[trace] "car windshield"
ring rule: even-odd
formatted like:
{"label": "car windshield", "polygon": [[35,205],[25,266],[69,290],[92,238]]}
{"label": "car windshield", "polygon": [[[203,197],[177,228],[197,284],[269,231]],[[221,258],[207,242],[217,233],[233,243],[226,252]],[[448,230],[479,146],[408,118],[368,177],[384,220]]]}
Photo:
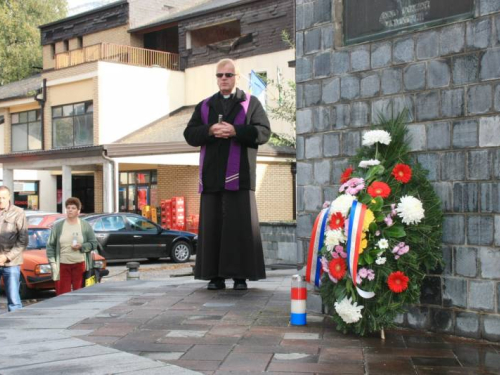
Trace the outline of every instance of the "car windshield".
{"label": "car windshield", "polygon": [[50,230],[45,228],[43,229],[28,229],[29,243],[27,249],[30,250],[41,249],[46,248],[46,245],[50,234]]}

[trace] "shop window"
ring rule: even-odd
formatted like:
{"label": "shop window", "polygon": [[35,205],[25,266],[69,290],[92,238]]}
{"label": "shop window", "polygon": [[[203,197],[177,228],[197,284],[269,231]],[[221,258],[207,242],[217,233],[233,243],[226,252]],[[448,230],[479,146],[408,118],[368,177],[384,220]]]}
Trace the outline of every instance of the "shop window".
{"label": "shop window", "polygon": [[93,103],[90,101],[86,102],[53,107],[52,109],[53,143],[53,148],[58,148],[93,145]]}
{"label": "shop window", "polygon": [[[39,181],[14,181],[14,205],[24,209],[31,210],[39,210]],[[3,186],[3,181],[0,181],[0,186]]]}
{"label": "shop window", "polygon": [[229,22],[196,29],[189,31],[188,34],[187,49],[206,46],[207,45],[241,37],[241,28],[239,19]]}
{"label": "shop window", "polygon": [[33,111],[20,112],[11,114],[11,139],[12,151],[15,152],[37,150],[41,150],[42,146],[42,135],[41,114],[41,110],[31,110]]}
{"label": "shop window", "polygon": [[157,180],[157,171],[153,170],[153,171],[120,172],[119,202],[120,212],[131,212],[140,213],[144,206],[149,205],[154,207],[158,207]]}

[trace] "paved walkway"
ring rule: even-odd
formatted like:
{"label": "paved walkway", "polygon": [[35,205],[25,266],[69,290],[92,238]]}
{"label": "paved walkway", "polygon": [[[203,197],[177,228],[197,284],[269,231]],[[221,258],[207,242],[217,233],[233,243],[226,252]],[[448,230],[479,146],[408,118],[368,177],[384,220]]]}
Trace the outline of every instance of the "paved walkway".
{"label": "paved walkway", "polygon": [[288,326],[290,299],[289,301],[291,271],[271,271],[265,281],[249,283],[250,289],[245,292],[232,291],[230,281],[227,289],[222,291],[207,291],[204,284],[189,278],[147,281],[106,283],[38,303],[13,313],[0,315],[0,374],[142,374],[322,374],[500,374],[500,345],[404,330],[386,332],[387,339],[383,342],[377,337],[360,338],[337,333],[328,318],[321,315],[308,314],[308,326],[300,327]]}

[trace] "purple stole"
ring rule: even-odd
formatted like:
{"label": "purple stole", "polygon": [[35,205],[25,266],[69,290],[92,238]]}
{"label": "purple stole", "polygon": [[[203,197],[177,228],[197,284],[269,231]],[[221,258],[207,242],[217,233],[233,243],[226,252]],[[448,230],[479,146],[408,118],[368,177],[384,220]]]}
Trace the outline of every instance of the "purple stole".
{"label": "purple stole", "polygon": [[[225,178],[225,189],[231,191],[239,191],[239,172],[240,168],[241,146],[233,137],[230,141],[230,146]],[[241,126],[245,125],[248,108],[251,96],[246,94],[246,99],[241,104],[242,108],[236,117],[233,126]],[[199,193],[203,193],[203,168],[206,151],[206,146],[202,146],[200,152],[199,175]],[[211,96],[203,101],[201,109],[201,116],[204,125],[208,125],[209,107],[208,103],[211,98]]]}

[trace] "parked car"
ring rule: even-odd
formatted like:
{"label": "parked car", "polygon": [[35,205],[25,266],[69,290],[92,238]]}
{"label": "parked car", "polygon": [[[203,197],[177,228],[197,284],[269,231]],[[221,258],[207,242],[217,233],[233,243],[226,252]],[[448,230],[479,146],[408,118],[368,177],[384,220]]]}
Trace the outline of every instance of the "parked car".
{"label": "parked car", "polygon": [[[36,291],[43,290],[50,290],[55,288],[51,273],[51,268],[46,255],[46,246],[50,233],[50,228],[37,226],[28,228],[29,242],[28,247],[23,253],[24,260],[21,266],[20,289],[21,299],[28,299],[32,297]],[[95,254],[94,259],[94,267],[99,269],[99,277],[101,278],[109,274],[109,270],[106,269],[106,259],[99,254]],[[3,290],[3,278],[0,285]]]}
{"label": "parked car", "polygon": [[102,214],[86,215],[82,218],[88,221],[93,228],[100,245],[99,253],[109,260],[146,258],[150,260],[157,260],[163,257],[170,257],[174,263],[183,263],[189,261],[191,255],[196,254],[197,235],[190,232],[165,229],[153,222],[139,215],[130,213],[115,213],[113,214]]}
{"label": "parked car", "polygon": [[55,222],[61,219],[66,217],[66,215],[65,214],[57,213],[41,213],[39,214],[35,214],[27,215],[27,221],[29,226],[51,227]]}

